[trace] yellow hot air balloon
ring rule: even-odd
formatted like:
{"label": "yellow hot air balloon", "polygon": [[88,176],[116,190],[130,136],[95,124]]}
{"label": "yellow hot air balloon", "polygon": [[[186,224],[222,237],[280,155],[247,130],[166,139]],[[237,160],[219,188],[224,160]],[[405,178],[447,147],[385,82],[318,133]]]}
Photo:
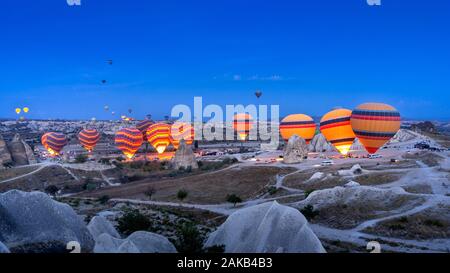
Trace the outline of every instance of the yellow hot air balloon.
{"label": "yellow hot air balloon", "polygon": [[343,155],[347,155],[355,139],[355,135],[352,129],[350,122],[352,111],[350,110],[341,108],[329,112],[322,117],[320,124],[320,131],[329,142]]}
{"label": "yellow hot air balloon", "polygon": [[20,109],[22,108],[16,108],[15,110],[16,114],[20,114],[22,110]]}
{"label": "yellow hot air balloon", "polygon": [[351,119],[351,125],[356,136],[370,154],[374,154],[387,142],[400,130],[401,120],[400,113],[393,107],[389,105],[381,103],[365,103],[360,105],[352,112]]}
{"label": "yellow hot air balloon", "polygon": [[158,153],[159,154],[160,154],[164,153],[166,149],[170,144],[170,137],[171,127],[169,124],[161,123],[157,123],[148,127],[146,134],[148,142],[155,148]]}
{"label": "yellow hot air balloon", "polygon": [[316,125],[314,121],[310,116],[303,114],[294,114],[286,117],[281,121],[280,128],[280,132],[283,139],[287,141],[294,135],[296,135],[303,138],[308,145],[314,136],[316,132]]}
{"label": "yellow hot air balloon", "polygon": [[24,113],[28,113],[29,112],[29,108],[28,107],[24,107],[23,110]]}
{"label": "yellow hot air balloon", "polygon": [[250,131],[253,127],[253,123],[254,123],[252,116],[248,114],[242,113],[235,115],[233,121],[233,128],[236,132],[238,135],[240,140],[245,141],[250,133]]}

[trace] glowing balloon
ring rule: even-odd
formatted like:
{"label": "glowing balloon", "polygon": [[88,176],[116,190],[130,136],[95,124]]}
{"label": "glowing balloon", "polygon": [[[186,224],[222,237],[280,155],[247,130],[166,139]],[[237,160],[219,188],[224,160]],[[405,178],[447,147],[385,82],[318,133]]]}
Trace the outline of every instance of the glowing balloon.
{"label": "glowing balloon", "polygon": [[170,144],[170,136],[171,126],[167,124],[163,123],[159,123],[149,126],[146,133],[148,142],[154,147],[159,154],[162,154]]}
{"label": "glowing balloon", "polygon": [[84,129],[78,134],[78,138],[82,146],[89,152],[91,152],[95,147],[100,139],[100,134],[97,130],[93,129]]}
{"label": "glowing balloon", "polygon": [[16,114],[20,114],[22,110],[20,109],[22,108],[16,108],[15,110]]}
{"label": "glowing balloon", "polygon": [[41,139],[42,144],[48,151],[52,156],[56,156],[59,155],[62,150],[67,144],[67,139],[65,135],[61,133],[51,132],[44,134]]}
{"label": "glowing balloon", "polygon": [[342,154],[346,156],[355,139],[355,135],[353,131],[350,123],[350,119],[352,111],[347,109],[340,108],[332,111],[324,115],[321,120],[320,125],[320,130],[328,142],[329,142]]}
{"label": "glowing balloon", "polygon": [[104,110],[106,111],[110,111],[108,110],[110,109],[108,105],[106,105],[105,107],[104,105]]}
{"label": "glowing balloon", "polygon": [[136,153],[139,149],[143,142],[143,138],[142,134],[138,129],[134,128],[124,128],[116,133],[115,138],[115,143],[117,148],[122,151],[125,156],[130,159],[133,158]]}
{"label": "glowing balloon", "polygon": [[29,108],[28,107],[24,107],[23,110],[24,113],[28,113],[29,112]]}
{"label": "glowing balloon", "polygon": [[243,113],[241,113],[235,115],[233,121],[233,128],[238,135],[240,140],[245,141],[250,133],[250,132],[253,127],[254,121],[251,115]]}
{"label": "glowing balloon", "polygon": [[184,139],[186,144],[191,146],[194,141],[194,138],[195,134],[193,126],[187,123],[179,122],[175,122],[171,127],[170,140],[175,149],[178,149],[180,141]]}
{"label": "glowing balloon", "polygon": [[351,125],[356,136],[370,154],[374,154],[400,130],[401,120],[400,113],[393,107],[389,105],[381,103],[366,103],[360,105],[352,112],[351,119]]}
{"label": "glowing balloon", "polygon": [[286,117],[281,121],[280,128],[280,132],[283,139],[287,141],[294,135],[301,137],[305,140],[306,144],[309,144],[316,132],[316,125],[313,119],[309,116],[302,114],[294,114]]}
{"label": "glowing balloon", "polygon": [[136,127],[143,135],[144,141],[147,141],[147,137],[146,132],[147,134],[147,129],[154,123],[148,119],[146,119],[144,120],[139,122],[136,126]]}

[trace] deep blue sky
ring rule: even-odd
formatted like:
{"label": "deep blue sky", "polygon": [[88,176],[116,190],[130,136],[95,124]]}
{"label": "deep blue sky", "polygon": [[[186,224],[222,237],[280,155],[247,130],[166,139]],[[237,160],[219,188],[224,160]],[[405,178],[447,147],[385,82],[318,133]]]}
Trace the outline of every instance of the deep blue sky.
{"label": "deep blue sky", "polygon": [[[66,0],[2,0],[0,5],[0,117],[15,118],[14,108],[18,106],[30,106],[29,118],[110,118],[110,114],[103,111],[103,106],[108,105],[119,115],[133,107],[135,118],[142,118],[148,112],[159,118],[169,113],[174,104],[192,104],[193,96],[203,96],[204,103],[229,104],[248,103],[280,104],[281,114],[302,113],[319,116],[336,106],[354,108],[357,104],[368,101],[378,101],[390,103],[399,109],[404,117],[449,119],[450,81],[450,0],[382,0],[382,7],[367,6],[366,0],[204,0],[83,0],[80,7],[67,6]],[[258,102],[253,93],[259,88],[265,93]],[[113,66],[106,64],[106,59],[114,59]],[[109,81],[104,85],[100,84],[103,79]]]}

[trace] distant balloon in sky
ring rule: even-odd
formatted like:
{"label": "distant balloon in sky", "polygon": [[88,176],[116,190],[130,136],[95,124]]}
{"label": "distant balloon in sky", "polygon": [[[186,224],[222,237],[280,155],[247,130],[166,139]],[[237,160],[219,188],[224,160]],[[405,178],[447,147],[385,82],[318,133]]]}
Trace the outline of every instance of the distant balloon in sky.
{"label": "distant balloon in sky", "polygon": [[29,112],[29,108],[28,107],[24,107],[23,110],[24,113],[28,113]]}
{"label": "distant balloon in sky", "polygon": [[365,103],[360,105],[352,112],[351,119],[351,125],[356,136],[366,149],[368,153],[373,154],[375,153],[397,133],[401,125],[401,120],[400,113],[392,106],[382,103]]}
{"label": "distant balloon in sky", "polygon": [[113,60],[107,60],[106,62],[110,65],[114,64],[113,63]]}
{"label": "distant balloon in sky", "polygon": [[93,122],[95,122],[97,119],[94,117],[92,117],[91,120]]}
{"label": "distant balloon in sky", "polygon": [[59,155],[62,150],[67,144],[67,139],[65,135],[61,133],[51,132],[44,134],[41,139],[42,144],[52,156],[56,156]]}
{"label": "distant balloon in sky", "polygon": [[259,98],[263,95],[262,91],[259,90],[255,92],[255,96],[258,98]]}
{"label": "distant balloon in sky", "polygon": [[171,126],[167,124],[163,123],[157,123],[148,127],[146,134],[147,134],[147,139],[150,144],[154,147],[159,154],[162,154],[170,144],[170,136]]}
{"label": "distant balloon in sky", "polygon": [[95,147],[100,139],[100,133],[95,129],[84,129],[78,134],[78,138],[81,144],[88,152],[92,152]]}
{"label": "distant balloon in sky", "polygon": [[132,108],[128,109],[128,113],[130,114],[134,111],[131,109]]}
{"label": "distant balloon in sky", "polygon": [[108,105],[105,105],[104,108],[105,111],[109,111],[109,109],[110,109]]}
{"label": "distant balloon in sky", "polygon": [[15,110],[16,114],[20,115],[19,114],[21,113],[22,109],[20,108],[16,108]]}
{"label": "distant balloon in sky", "polygon": [[114,116],[115,114],[114,110],[113,112],[110,113]]}
{"label": "distant balloon in sky", "polygon": [[245,141],[250,133],[251,129],[253,128],[254,122],[253,118],[251,115],[243,113],[239,113],[234,116],[233,121],[233,128],[237,134],[240,140]]}
{"label": "distant balloon in sky", "polygon": [[107,81],[105,80],[100,81],[103,83],[101,84],[106,84]]}
{"label": "distant balloon in sky", "polygon": [[329,142],[343,155],[347,155],[355,139],[355,135],[350,124],[351,110],[341,108],[329,112],[322,117],[320,124],[320,130],[328,142]]}
{"label": "distant balloon in sky", "polygon": [[178,149],[180,141],[184,139],[186,144],[191,146],[194,141],[195,134],[194,127],[191,125],[187,123],[179,122],[175,122],[171,127],[170,138],[171,142],[175,149]]}
{"label": "distant balloon in sky", "polygon": [[134,128],[124,128],[116,133],[115,138],[115,143],[117,148],[122,151],[125,156],[129,159],[133,158],[136,153],[139,149],[143,142],[143,138],[142,134],[138,129]]}
{"label": "distant balloon in sky", "polygon": [[316,125],[314,121],[310,116],[303,114],[294,114],[286,117],[281,121],[280,128],[280,132],[283,139],[287,141],[294,135],[301,137],[305,140],[306,144],[309,144],[316,132]]}

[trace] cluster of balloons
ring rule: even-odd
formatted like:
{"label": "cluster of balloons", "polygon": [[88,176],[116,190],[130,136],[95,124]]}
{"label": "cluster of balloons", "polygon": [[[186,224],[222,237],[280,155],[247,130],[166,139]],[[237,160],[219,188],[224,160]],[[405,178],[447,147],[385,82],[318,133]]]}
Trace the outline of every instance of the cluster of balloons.
{"label": "cluster of balloons", "polygon": [[[347,155],[356,137],[370,154],[374,154],[397,133],[400,128],[401,122],[400,113],[392,106],[382,103],[365,103],[358,106],[353,111],[339,107],[325,114],[320,121],[320,131],[329,142],[343,155]],[[303,114],[293,114],[286,117],[281,121],[280,128],[280,134],[285,141],[289,140],[293,135],[297,135],[303,138],[308,145],[315,135],[317,127],[314,121],[310,116]],[[241,140],[245,140],[253,126],[253,120],[251,116],[247,114],[239,114],[234,117],[233,127]]]}
{"label": "cluster of balloons", "polygon": [[[27,107],[23,107],[25,108],[16,108],[15,111],[16,114],[19,115],[23,112],[25,114],[26,114],[31,110]],[[26,119],[25,118],[24,116],[23,116],[22,116],[19,118],[21,121]]]}

